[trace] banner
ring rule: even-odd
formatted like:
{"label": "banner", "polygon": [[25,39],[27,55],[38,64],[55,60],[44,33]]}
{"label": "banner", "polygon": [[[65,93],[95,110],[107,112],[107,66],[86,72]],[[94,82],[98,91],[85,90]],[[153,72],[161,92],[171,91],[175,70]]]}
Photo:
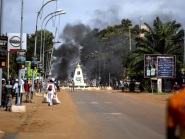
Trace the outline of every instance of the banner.
{"label": "banner", "polygon": [[[26,61],[25,64],[25,74],[24,78],[32,78],[32,72],[31,65],[31,61]],[[36,78],[38,76],[39,76],[38,70],[36,68],[34,76]]]}
{"label": "banner", "polygon": [[176,74],[175,76],[175,71],[176,63],[175,65],[176,57],[177,56],[163,55],[146,54],[144,56],[144,77],[147,78],[156,78],[154,77],[161,78],[175,78]]}

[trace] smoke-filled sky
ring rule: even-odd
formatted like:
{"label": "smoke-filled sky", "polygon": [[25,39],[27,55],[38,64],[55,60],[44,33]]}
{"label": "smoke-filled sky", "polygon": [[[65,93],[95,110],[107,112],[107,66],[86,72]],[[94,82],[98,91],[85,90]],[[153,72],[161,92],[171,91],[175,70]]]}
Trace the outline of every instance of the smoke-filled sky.
{"label": "smoke-filled sky", "polygon": [[[66,11],[66,15],[61,15],[60,20],[60,31],[62,31],[65,25],[69,23],[74,24],[79,22],[90,25],[92,27],[97,26],[95,27],[102,28],[108,25],[116,24],[120,23],[121,19],[127,18],[131,20],[135,23],[139,24],[140,20],[140,15],[142,18],[142,22],[146,22],[148,23],[153,21],[156,16],[161,16],[166,19],[175,20],[183,24],[185,28],[185,18],[184,13],[185,5],[183,0],[123,0],[113,0],[115,1],[109,0],[57,0],[57,2],[51,2],[44,6],[43,11],[40,15],[42,15],[42,20],[39,16],[38,23],[38,29],[40,29],[44,18],[47,15],[53,12],[57,9],[62,9]],[[22,0],[4,0],[4,9],[3,16],[4,14],[3,31],[5,33],[20,33],[21,9],[21,4]],[[23,32],[31,34],[30,33],[35,33],[37,12],[41,9],[43,3],[45,3],[50,0],[23,0],[24,4],[23,9]],[[51,20],[45,28],[54,33],[56,29],[52,26],[52,22]]]}
{"label": "smoke-filled sky", "polygon": [[[69,68],[68,66],[75,62],[79,60],[79,55],[80,41],[83,37],[90,29],[97,28],[101,29],[105,28],[110,25],[120,24],[122,19],[129,19],[133,22],[133,26],[136,24],[148,23],[152,23],[156,16],[158,16],[162,19],[167,20],[175,20],[182,24],[183,28],[185,28],[185,17],[184,12],[185,6],[183,0],[122,0],[61,0],[57,0],[57,2],[52,1],[47,4],[43,7],[43,11],[39,14],[37,28],[38,30],[42,29],[46,29],[54,34],[55,38],[55,41],[61,41],[61,44],[56,44],[55,47],[58,48],[59,56],[57,60],[61,59],[53,64],[61,68],[59,69],[54,68],[56,72],[60,72],[61,69],[64,69],[66,73]],[[19,33],[21,24],[21,4],[22,0],[3,0],[4,7],[3,10],[3,33]],[[23,32],[26,33],[31,34],[35,33],[36,27],[36,21],[38,13],[42,6],[42,5],[52,0],[23,0]],[[55,12],[58,9],[62,9],[67,13],[49,20],[49,17],[44,20],[45,17],[51,13]],[[48,21],[48,24],[45,23]],[[40,25],[43,23],[43,26]]]}

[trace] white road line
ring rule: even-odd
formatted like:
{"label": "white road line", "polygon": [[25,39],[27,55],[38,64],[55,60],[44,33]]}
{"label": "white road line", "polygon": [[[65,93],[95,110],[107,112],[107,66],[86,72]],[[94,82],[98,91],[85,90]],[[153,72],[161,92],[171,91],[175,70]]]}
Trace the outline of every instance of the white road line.
{"label": "white road line", "polygon": [[113,115],[121,115],[123,113],[104,113],[102,114]]}

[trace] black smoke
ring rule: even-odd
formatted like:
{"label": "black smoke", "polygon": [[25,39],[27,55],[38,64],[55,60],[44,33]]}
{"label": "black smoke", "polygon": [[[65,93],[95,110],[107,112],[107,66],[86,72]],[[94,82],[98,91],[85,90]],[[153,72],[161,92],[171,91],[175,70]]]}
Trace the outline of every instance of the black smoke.
{"label": "black smoke", "polygon": [[57,76],[57,79],[62,80],[67,80],[70,75],[72,71],[73,73],[74,67],[70,67],[71,64],[75,63],[80,61],[80,50],[81,46],[80,43],[81,41],[87,33],[91,31],[90,27],[80,23],[74,25],[68,24],[65,26],[63,31],[61,35],[60,36],[60,40],[61,38],[64,42],[63,44],[56,49],[54,49],[54,59],[52,65],[52,76]]}

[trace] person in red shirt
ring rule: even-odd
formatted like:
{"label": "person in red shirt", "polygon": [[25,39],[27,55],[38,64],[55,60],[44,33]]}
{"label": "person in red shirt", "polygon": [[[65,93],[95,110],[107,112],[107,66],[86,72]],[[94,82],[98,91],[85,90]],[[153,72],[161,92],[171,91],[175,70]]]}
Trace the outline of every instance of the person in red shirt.
{"label": "person in red shirt", "polygon": [[172,95],[168,100],[167,105],[167,116],[166,120],[167,134],[167,139],[185,139],[185,84],[183,84],[182,87],[182,89],[177,92],[178,93]]}
{"label": "person in red shirt", "polygon": [[28,79],[24,85],[25,92],[26,98],[26,102],[30,101],[29,100],[30,87],[29,82],[28,84]]}

